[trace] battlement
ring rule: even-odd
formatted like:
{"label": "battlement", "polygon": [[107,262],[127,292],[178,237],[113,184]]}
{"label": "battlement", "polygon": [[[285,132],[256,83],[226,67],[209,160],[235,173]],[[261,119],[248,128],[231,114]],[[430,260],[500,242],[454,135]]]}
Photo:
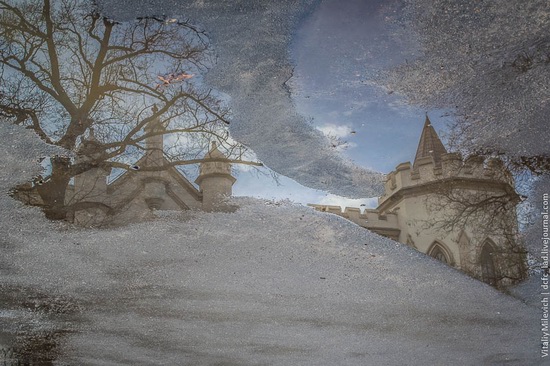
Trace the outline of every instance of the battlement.
{"label": "battlement", "polygon": [[340,206],[326,205],[308,204],[308,206],[312,207],[317,211],[335,214],[347,219],[361,226],[372,230],[383,235],[391,237],[397,240],[399,233],[398,216],[394,213],[388,213],[383,215],[378,211],[374,209],[365,209],[362,214],[360,208],[346,207],[343,212]]}
{"label": "battlement", "polygon": [[[338,206],[310,204],[317,211],[331,213],[347,219],[375,233],[406,245],[457,268],[476,278],[497,286],[515,283],[525,277],[525,259],[517,249],[522,247],[512,239],[517,227],[517,220],[513,206],[519,202],[519,196],[514,192],[514,178],[500,159],[475,156],[464,158],[459,153],[448,153],[427,116],[413,162],[400,163],[387,177],[384,195],[379,198],[379,206],[375,209],[365,209],[348,207],[343,210]],[[510,205],[510,209],[498,214],[488,202],[502,196]],[[474,215],[469,214],[470,207],[476,210]],[[462,204],[468,208],[462,211]]]}
{"label": "battlement", "polygon": [[395,169],[387,175],[387,179],[385,183],[385,192],[379,199],[379,203],[384,201],[393,194],[401,189],[450,178],[460,178],[482,180],[487,180],[487,182],[499,182],[508,184],[513,186],[513,178],[510,172],[506,168],[501,160],[497,158],[491,158],[485,159],[480,156],[471,156],[464,160],[460,153],[446,153],[441,156],[441,161],[436,163],[432,157],[424,157],[417,159],[414,166],[409,162],[399,164]]}

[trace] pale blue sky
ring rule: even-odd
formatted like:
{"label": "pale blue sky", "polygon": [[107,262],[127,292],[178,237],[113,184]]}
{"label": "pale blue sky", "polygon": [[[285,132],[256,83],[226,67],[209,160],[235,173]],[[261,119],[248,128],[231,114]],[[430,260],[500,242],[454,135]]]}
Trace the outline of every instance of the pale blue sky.
{"label": "pale blue sky", "polygon": [[[399,163],[411,160],[414,156],[423,124],[426,111],[408,106],[396,95],[372,86],[369,80],[376,71],[414,58],[419,52],[413,40],[395,39],[395,30],[387,20],[388,9],[383,1],[350,0],[346,1],[330,0],[324,2],[311,14],[305,18],[295,34],[289,54],[294,65],[294,76],[288,83],[297,110],[312,121],[313,126],[328,134],[334,135],[347,142],[348,147],[340,152],[361,167],[388,173]],[[285,177],[280,177],[280,187],[269,177],[241,172],[234,188],[235,195],[252,195],[258,197],[280,199],[286,198],[301,203],[318,203],[350,205],[358,206],[363,203],[370,207],[377,205],[373,199],[348,200],[316,190],[309,189]],[[428,112],[437,132],[442,131],[448,121],[440,117],[442,112]]]}

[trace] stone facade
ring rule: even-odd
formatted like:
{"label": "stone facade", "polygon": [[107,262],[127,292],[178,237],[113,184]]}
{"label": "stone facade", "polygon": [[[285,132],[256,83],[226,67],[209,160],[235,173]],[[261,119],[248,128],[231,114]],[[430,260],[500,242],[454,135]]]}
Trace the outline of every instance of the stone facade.
{"label": "stone facade", "polygon": [[525,253],[517,238],[517,220],[515,207],[520,200],[514,189],[513,177],[498,159],[485,160],[476,156],[463,160],[460,154],[447,152],[427,117],[423,129],[414,163],[407,162],[398,165],[387,177],[384,194],[380,197],[377,209],[366,209],[362,214],[359,208],[346,208],[343,212],[339,206],[310,205],[318,210],[337,214],[377,233],[410,246],[497,287],[510,285],[524,278],[526,274]]}
{"label": "stone facade", "polygon": [[[139,161],[135,162],[128,171],[109,183],[110,169],[94,167],[81,174],[74,177],[74,184],[68,186],[65,203],[68,210],[68,219],[79,226],[98,226],[123,224],[141,221],[151,218],[154,210],[179,210],[198,209],[208,211],[227,211],[233,209],[224,202],[232,193],[232,189],[235,179],[231,174],[231,162],[217,147],[215,141],[200,163],[200,173],[196,180],[199,190],[164,156],[164,127],[159,123],[154,122],[145,128],[145,153]],[[75,163],[93,160],[96,154],[100,154],[101,147],[92,134],[87,139],[83,140],[79,148]],[[41,199],[34,185],[28,184],[17,188],[16,197],[30,205],[41,206]]]}

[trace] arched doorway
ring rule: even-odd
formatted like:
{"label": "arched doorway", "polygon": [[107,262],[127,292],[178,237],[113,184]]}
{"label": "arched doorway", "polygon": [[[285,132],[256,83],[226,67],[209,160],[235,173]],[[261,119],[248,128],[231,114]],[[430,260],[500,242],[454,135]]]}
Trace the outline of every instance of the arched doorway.
{"label": "arched doorway", "polygon": [[497,283],[497,276],[495,264],[494,259],[495,252],[495,248],[493,244],[488,240],[486,240],[482,247],[480,256],[480,260],[482,280],[483,281],[495,287]]}
{"label": "arched doorway", "polygon": [[453,265],[453,262],[452,255],[448,249],[442,244],[438,242],[434,242],[428,251],[427,254],[434,258],[439,260],[440,261],[449,265]]}

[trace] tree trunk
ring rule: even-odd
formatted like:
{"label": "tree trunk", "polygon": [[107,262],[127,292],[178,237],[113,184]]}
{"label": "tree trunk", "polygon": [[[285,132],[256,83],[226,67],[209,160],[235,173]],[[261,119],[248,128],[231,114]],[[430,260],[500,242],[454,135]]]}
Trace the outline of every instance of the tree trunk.
{"label": "tree trunk", "polygon": [[37,187],[38,192],[44,203],[44,211],[47,218],[54,220],[62,220],[66,218],[67,212],[65,204],[66,193],[70,178],[69,171],[70,165],[70,160],[68,157],[58,156],[51,157],[52,173],[47,181]]}

